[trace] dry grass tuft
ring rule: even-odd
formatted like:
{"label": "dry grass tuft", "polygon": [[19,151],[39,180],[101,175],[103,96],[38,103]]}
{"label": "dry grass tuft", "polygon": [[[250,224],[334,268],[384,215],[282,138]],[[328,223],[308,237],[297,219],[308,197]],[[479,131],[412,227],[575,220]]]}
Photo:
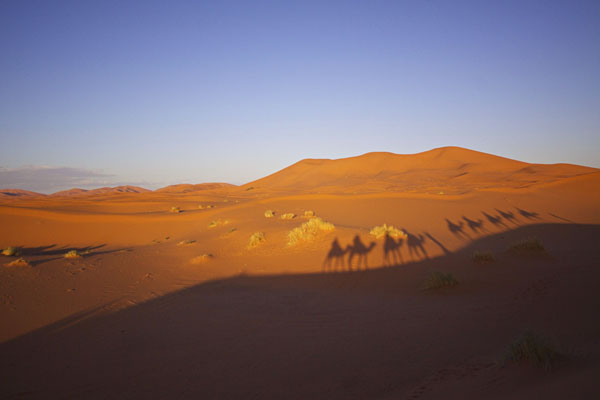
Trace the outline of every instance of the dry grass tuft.
{"label": "dry grass tuft", "polygon": [[228,220],[223,220],[219,219],[217,220],[211,221],[208,226],[210,228],[214,228],[220,226],[226,225],[230,223],[230,221]]}
{"label": "dry grass tuft", "polygon": [[175,206],[171,207],[170,212],[173,213],[180,213],[181,211],[182,210],[178,207]]}
{"label": "dry grass tuft", "polygon": [[64,257],[67,258],[80,258],[81,256],[81,255],[77,250],[73,249],[64,254]]}
{"label": "dry grass tuft", "polygon": [[2,255],[7,256],[18,256],[19,254],[19,249],[16,247],[10,246],[5,249],[2,250]]}
{"label": "dry grass tuft", "polygon": [[271,218],[274,217],[275,214],[274,211],[269,209],[264,212],[264,216],[267,218]]}
{"label": "dry grass tuft", "polygon": [[438,271],[434,271],[429,276],[425,286],[426,289],[437,289],[447,287],[452,287],[458,285],[458,281],[455,279],[451,273],[443,273]]}
{"label": "dry grass tuft", "polygon": [[195,257],[190,260],[190,263],[195,264],[202,264],[207,262],[211,260],[211,259],[215,257],[211,254],[203,254],[199,256],[197,256]]}
{"label": "dry grass tuft", "polygon": [[482,264],[486,263],[490,263],[495,261],[493,254],[489,252],[483,252],[475,251],[473,254],[472,259],[474,262]]}
{"label": "dry grass tuft", "polygon": [[251,235],[248,246],[249,250],[256,247],[261,244],[265,242],[266,240],[265,234],[262,232],[256,232]]}
{"label": "dry grass tuft", "polygon": [[191,245],[196,243],[196,240],[183,240],[176,244],[179,246]]}
{"label": "dry grass tuft", "polygon": [[315,217],[316,215],[314,211],[308,210],[304,212],[304,217],[309,218]]}
{"label": "dry grass tuft", "polygon": [[29,267],[31,266],[26,260],[22,258],[19,258],[9,263],[5,264],[8,267]]}
{"label": "dry grass tuft", "polygon": [[532,237],[513,244],[509,249],[510,252],[522,254],[537,254],[545,252],[545,248],[542,243],[538,238]]}
{"label": "dry grass tuft", "polygon": [[527,331],[510,345],[505,360],[517,362],[526,362],[536,367],[541,367],[547,370],[550,370],[556,362],[559,355],[552,345],[550,345],[546,338],[530,331]]}
{"label": "dry grass tuft", "polygon": [[290,220],[295,218],[296,216],[295,214],[291,213],[283,213],[280,218],[283,220]]}
{"label": "dry grass tuft", "polygon": [[406,240],[407,236],[403,231],[396,228],[392,225],[388,226],[384,223],[383,225],[374,227],[370,230],[370,234],[374,236],[378,239],[385,238],[386,234],[395,239],[401,238]]}
{"label": "dry grass tuft", "polygon": [[326,232],[332,231],[336,228],[333,224],[324,221],[318,217],[314,217],[300,226],[293,229],[288,233],[288,245],[294,245],[302,241],[304,242],[311,241],[315,240],[318,234],[323,231]]}

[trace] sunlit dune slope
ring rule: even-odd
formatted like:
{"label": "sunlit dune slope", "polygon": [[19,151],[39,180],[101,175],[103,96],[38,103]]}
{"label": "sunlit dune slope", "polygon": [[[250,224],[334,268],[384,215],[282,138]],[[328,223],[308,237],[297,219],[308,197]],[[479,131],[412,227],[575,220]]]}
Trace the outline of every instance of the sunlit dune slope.
{"label": "sunlit dune slope", "polygon": [[0,199],[21,198],[42,197],[46,195],[40,193],[19,189],[0,189]]}
{"label": "sunlit dune slope", "polygon": [[477,189],[502,188],[520,188],[555,181],[563,178],[595,172],[598,169],[568,164],[531,164],[457,147],[445,147],[417,154],[403,155],[383,152],[369,153],[360,156],[334,160],[324,159],[306,159],[266,177],[246,184],[242,187],[280,191],[334,193],[338,192],[357,193],[385,191],[398,191],[464,193]]}

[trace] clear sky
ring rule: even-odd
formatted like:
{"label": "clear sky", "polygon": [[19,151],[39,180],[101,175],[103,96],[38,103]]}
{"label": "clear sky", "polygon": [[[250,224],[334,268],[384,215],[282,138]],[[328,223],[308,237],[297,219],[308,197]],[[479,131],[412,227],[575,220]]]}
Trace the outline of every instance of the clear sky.
{"label": "clear sky", "polygon": [[49,192],[74,186],[87,187],[133,183],[151,188],[172,184],[223,181],[238,184],[254,180],[304,158],[337,158],[377,151],[413,153],[450,144],[532,162],[567,162],[600,167],[600,1],[424,1],[149,1],[39,1],[0,1],[0,185]]}

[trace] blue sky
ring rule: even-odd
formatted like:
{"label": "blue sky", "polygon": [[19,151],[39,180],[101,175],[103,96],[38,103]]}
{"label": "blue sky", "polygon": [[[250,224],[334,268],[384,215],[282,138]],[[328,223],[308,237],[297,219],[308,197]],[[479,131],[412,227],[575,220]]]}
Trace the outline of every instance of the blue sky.
{"label": "blue sky", "polygon": [[414,153],[450,144],[532,162],[567,162],[600,167],[600,2],[596,1],[412,1],[217,1],[213,2],[103,1],[4,1],[0,5],[0,185],[50,192],[75,186],[89,187],[130,183],[154,188],[172,183],[222,181],[239,184],[261,177],[304,158],[339,158],[375,151]]}

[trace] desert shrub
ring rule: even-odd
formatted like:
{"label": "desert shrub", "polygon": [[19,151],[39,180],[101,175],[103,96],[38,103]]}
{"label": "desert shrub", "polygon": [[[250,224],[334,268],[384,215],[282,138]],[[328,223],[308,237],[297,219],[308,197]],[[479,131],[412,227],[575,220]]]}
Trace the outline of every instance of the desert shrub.
{"label": "desert shrub", "polygon": [[206,208],[209,209],[216,207],[213,205],[207,205]]}
{"label": "desert shrub", "polygon": [[265,217],[268,218],[274,217],[275,214],[274,211],[269,209],[270,210],[266,210],[264,214]]}
{"label": "desert shrub", "polygon": [[455,279],[451,273],[444,273],[437,271],[431,273],[426,282],[425,289],[435,289],[447,287],[451,287],[457,285],[458,285],[458,281]]}
{"label": "desert shrub", "polygon": [[518,242],[512,244],[509,250],[514,253],[529,254],[541,253],[545,252],[545,248],[542,243],[538,238],[532,237],[533,238],[528,238]]}
{"label": "desert shrub", "polygon": [[494,257],[492,253],[488,252],[483,252],[475,251],[473,254],[472,259],[474,262],[484,264],[482,263],[487,263],[494,262]]}
{"label": "desert shrub", "polygon": [[370,234],[374,236],[378,239],[382,238],[386,236],[386,234],[395,239],[400,238],[404,239],[408,236],[404,232],[396,228],[392,225],[388,226],[384,223],[383,225],[374,227],[370,230]]}
{"label": "desert shrub", "polygon": [[9,256],[18,256],[19,254],[19,249],[16,247],[10,246],[5,249],[2,250],[2,255]]}
{"label": "desert shrub", "polygon": [[179,246],[190,245],[196,243],[196,240],[183,240],[176,244]]}
{"label": "desert shrub", "polygon": [[231,228],[229,231],[229,233],[233,233],[237,231],[238,229],[234,227],[235,228]]}
{"label": "desert shrub", "polygon": [[195,257],[190,260],[190,263],[195,264],[200,264],[205,263],[211,260],[214,256],[211,254],[201,254],[203,255],[197,256]]}
{"label": "desert shrub", "polygon": [[198,209],[204,209],[205,208],[204,205],[200,204],[199,206],[198,204]]}
{"label": "desert shrub", "polygon": [[211,221],[208,226],[210,228],[215,228],[215,227],[229,224],[230,221],[229,220],[225,220],[220,219],[212,221]]}
{"label": "desert shrub", "polygon": [[64,254],[64,257],[67,258],[77,258],[81,257],[81,256],[77,250],[73,249]]}
{"label": "desert shrub", "polygon": [[288,220],[292,219],[296,217],[296,215],[292,213],[283,213],[280,218],[284,220]]}
{"label": "desert shrub", "polygon": [[300,226],[293,229],[288,233],[288,245],[294,245],[301,241],[310,241],[314,240],[321,231],[331,231],[335,229],[334,225],[328,222],[323,221],[320,217],[314,217]]}
{"label": "desert shrub", "polygon": [[171,207],[170,212],[173,213],[180,213],[181,211],[182,210],[178,207],[175,206]]}
{"label": "desert shrub", "polygon": [[315,217],[315,212],[310,210],[308,210],[304,212],[304,217],[310,218]]}
{"label": "desert shrub", "polygon": [[251,235],[249,242],[248,247],[249,248],[253,248],[261,244],[266,241],[265,233],[261,232],[256,232]]}
{"label": "desert shrub", "polygon": [[557,360],[558,354],[552,345],[542,336],[531,331],[527,331],[509,346],[505,360],[508,360],[516,362],[526,362],[536,367],[542,367],[545,369],[551,369]]}
{"label": "desert shrub", "polygon": [[26,260],[22,258],[19,258],[5,265],[9,267],[29,267],[30,265]]}

